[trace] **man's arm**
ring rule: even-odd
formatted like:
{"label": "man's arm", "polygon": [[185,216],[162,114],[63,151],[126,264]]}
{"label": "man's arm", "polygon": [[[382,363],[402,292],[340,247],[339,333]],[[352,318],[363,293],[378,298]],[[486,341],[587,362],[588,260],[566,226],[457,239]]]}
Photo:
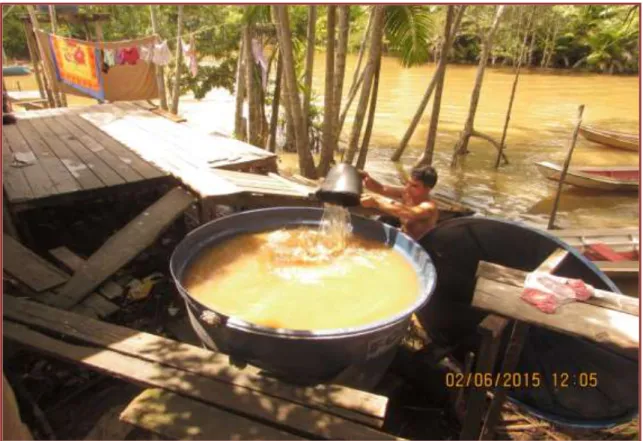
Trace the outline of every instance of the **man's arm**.
{"label": "man's arm", "polygon": [[394,186],[390,186],[382,184],[370,176],[367,172],[361,171],[360,174],[362,175],[364,187],[369,190],[388,197],[401,199],[403,194],[403,187]]}
{"label": "man's arm", "polygon": [[362,199],[362,206],[375,208],[388,214],[399,218],[404,221],[410,221],[430,218],[434,214],[437,209],[436,205],[432,202],[427,201],[415,206],[408,206],[402,203],[392,200],[374,195],[365,195]]}

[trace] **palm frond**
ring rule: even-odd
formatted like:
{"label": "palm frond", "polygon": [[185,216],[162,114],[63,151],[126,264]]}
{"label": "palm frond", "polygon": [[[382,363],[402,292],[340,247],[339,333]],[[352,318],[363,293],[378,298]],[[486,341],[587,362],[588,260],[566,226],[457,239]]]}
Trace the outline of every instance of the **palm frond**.
{"label": "palm frond", "polygon": [[271,23],[271,10],[270,5],[266,4],[257,4],[255,5],[249,5],[245,7],[244,12],[244,19],[245,23],[251,24],[264,23]]}
{"label": "palm frond", "polygon": [[434,25],[433,14],[428,7],[423,5],[390,5],[386,7],[386,18],[385,33],[390,45],[389,49],[400,55],[403,66],[410,66],[423,63],[429,60],[431,42],[434,31]]}

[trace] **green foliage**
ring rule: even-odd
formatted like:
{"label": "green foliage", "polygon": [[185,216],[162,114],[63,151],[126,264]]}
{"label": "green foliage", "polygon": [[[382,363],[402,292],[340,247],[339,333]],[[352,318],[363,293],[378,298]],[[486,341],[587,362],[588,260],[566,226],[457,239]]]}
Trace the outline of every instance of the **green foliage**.
{"label": "green foliage", "polygon": [[28,59],[29,54],[22,22],[18,17],[26,13],[25,7],[21,5],[17,5],[13,6],[4,4],[2,8],[3,17],[7,14],[3,20],[2,33],[2,40],[3,48],[9,58]]}
{"label": "green foliage", "polygon": [[400,56],[403,66],[410,66],[427,62],[430,55],[429,48],[434,30],[434,25],[431,11],[427,6],[421,5],[388,5],[386,11],[385,34],[389,44],[388,49],[392,52]]}

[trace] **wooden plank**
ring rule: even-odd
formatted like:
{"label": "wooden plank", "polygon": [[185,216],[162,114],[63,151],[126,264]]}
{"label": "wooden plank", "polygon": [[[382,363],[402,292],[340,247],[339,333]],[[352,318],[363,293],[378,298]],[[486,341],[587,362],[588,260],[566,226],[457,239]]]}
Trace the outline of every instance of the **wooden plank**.
{"label": "wooden plank", "polygon": [[[640,303],[639,299],[595,288],[595,295],[584,302],[593,305],[618,311],[637,316],[639,315]],[[478,267],[477,275],[481,277],[521,288],[523,288],[525,279],[528,273],[523,271],[502,266],[484,261],[480,261]]]}
{"label": "wooden plank", "polygon": [[19,121],[15,126],[23,137],[46,171],[57,191],[50,190],[53,194],[60,193],[68,193],[80,190],[81,186],[48,145],[30,124],[26,122]]}
{"label": "wooden plank", "polygon": [[19,127],[23,125],[21,124],[3,126],[3,133],[8,141],[7,146],[12,155],[16,153],[30,153],[34,155],[36,160],[33,164],[22,168],[22,171],[32,191],[34,198],[41,198],[57,194],[63,188],[73,191],[79,187],[72,177],[62,166],[59,160],[52,155],[52,158],[42,154],[37,145],[30,142],[31,134],[24,138]]}
{"label": "wooden plank", "polygon": [[32,125],[33,129],[38,132],[67,169],[76,179],[81,186],[83,190],[89,190],[104,187],[103,183],[89,167],[73,152],[68,148],[66,144],[55,135],[45,123],[45,119],[33,119],[25,123]]}
{"label": "wooden plank", "polygon": [[3,329],[5,338],[31,347],[55,357],[80,364],[85,367],[135,383],[153,387],[158,387],[217,406],[260,421],[288,427],[300,432],[331,439],[399,439],[394,436],[336,416],[279,399],[254,392],[244,388],[226,385],[218,381],[109,350],[71,344],[47,336],[22,325],[5,320]]}
{"label": "wooden plank", "polygon": [[72,152],[76,154],[79,159],[98,177],[105,186],[112,186],[121,184],[127,182],[120,176],[95,153],[86,147],[77,137],[73,135],[67,127],[61,123],[65,118],[58,117],[56,118],[45,118],[41,120]]}
{"label": "wooden plank", "polygon": [[9,147],[9,143],[7,139],[5,129],[2,132],[2,156],[3,186],[8,199],[12,202],[19,202],[31,199],[34,197],[33,193],[22,168],[12,167],[13,155]]}
{"label": "wooden plank", "polygon": [[108,134],[118,140],[145,160],[153,164],[163,171],[176,177],[202,197],[236,194],[241,192],[238,188],[215,174],[214,171],[188,156],[176,154],[176,149],[159,137],[150,142],[150,136],[142,132],[131,124],[121,118],[123,112],[113,108],[121,113],[99,115],[92,113],[84,113],[82,116]]}
{"label": "wooden plank", "polygon": [[640,261],[621,261],[617,262],[599,261],[593,262],[596,266],[610,278],[617,277],[638,277],[640,270]]}
{"label": "wooden plank", "polygon": [[[89,121],[78,115],[69,115],[67,117],[71,122],[97,141],[120,159],[124,163],[131,168],[142,177],[149,179],[160,177],[165,175],[162,171],[150,164],[135,153],[100,129]],[[124,168],[119,166],[119,173],[124,173]],[[132,181],[136,179],[128,177],[128,181]]]}
{"label": "wooden plank", "polygon": [[3,234],[3,269],[29,287],[37,292],[41,292],[63,284],[68,280],[68,276],[18,242],[17,240],[6,234]]}
{"label": "wooden plank", "polygon": [[88,295],[91,291],[153,243],[156,238],[196,199],[182,188],[176,187],[165,195],[112,236],[89,258],[85,266],[72,277],[62,288],[58,294],[58,306],[66,310],[76,304]]}
{"label": "wooden plank", "polygon": [[155,388],[146,390],[136,397],[123,411],[120,415],[121,420],[172,439],[213,440],[252,440],[256,439],[265,440],[289,440],[302,438],[247,418],[236,415],[162,389]]}
{"label": "wooden plank", "polygon": [[[67,247],[62,246],[54,249],[48,250],[50,254],[73,272],[79,271],[86,264],[86,260],[76,254]],[[124,293],[124,288],[113,281],[108,280],[98,287],[98,292],[108,299],[113,299],[120,296]]]}
{"label": "wooden plank", "polygon": [[581,302],[575,302],[564,306],[558,309],[555,314],[547,314],[520,299],[522,289],[517,287],[481,277],[478,277],[472,305],[477,308],[575,336],[584,337],[601,344],[607,345],[629,357],[638,359],[639,331],[639,318],[633,315],[596,306]]}
{"label": "wooden plank", "polygon": [[135,170],[126,162],[109,149],[101,144],[96,137],[91,136],[71,121],[71,116],[65,115],[57,118],[57,122],[64,127],[89,150],[98,156],[125,182],[136,182],[145,179],[142,175]]}
{"label": "wooden plank", "polygon": [[190,156],[197,157],[202,161],[214,167],[221,167],[230,166],[236,168],[242,167],[247,164],[260,162],[276,163],[276,154],[244,142],[229,138],[212,135],[203,134],[187,126],[173,123],[164,118],[157,116],[146,110],[140,108],[132,103],[121,102],[113,104],[126,113],[124,119],[135,124],[141,129],[153,136],[158,136],[162,134],[163,138],[173,146],[175,150],[181,151]]}
{"label": "wooden plank", "polygon": [[[508,323],[507,319],[490,314],[478,325],[478,333],[482,335],[482,340],[478,351],[475,372],[482,376],[493,372],[496,361],[502,335]],[[462,427],[460,434],[460,439],[465,440],[478,439],[483,421],[482,421],[486,405],[486,393],[489,388],[483,387],[472,387],[467,401],[466,412]]]}
{"label": "wooden plank", "polygon": [[26,300],[6,296],[3,313],[9,319],[51,332],[56,332],[92,345],[107,347],[114,351],[148,360],[226,383],[260,392],[273,397],[326,411],[358,422],[376,427],[381,427],[386,411],[388,399],[382,396],[337,385],[321,385],[313,387],[297,387],[260,374],[258,370],[249,366],[244,369],[238,369],[232,366],[226,355],[125,327],[118,326],[95,320],[88,320],[66,311],[59,310]]}

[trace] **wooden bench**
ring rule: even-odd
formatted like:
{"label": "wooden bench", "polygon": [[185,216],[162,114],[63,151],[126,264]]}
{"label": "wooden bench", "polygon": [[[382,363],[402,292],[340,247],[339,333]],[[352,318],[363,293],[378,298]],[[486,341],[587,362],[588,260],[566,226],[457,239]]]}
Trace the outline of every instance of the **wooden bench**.
{"label": "wooden bench", "polygon": [[[231,365],[227,356],[158,336],[103,322],[27,300],[4,296],[4,336],[10,340],[64,360],[141,385],[160,390],[147,390],[123,412],[122,419],[160,433],[177,438],[201,437],[205,439],[255,438],[290,439],[294,437],[340,439],[397,439],[392,435],[379,430],[384,421],[388,400],[384,397],[336,385],[325,385],[303,388],[282,383],[251,368],[241,370]],[[196,413],[186,418],[186,409]],[[206,421],[213,423],[192,428]]]}

